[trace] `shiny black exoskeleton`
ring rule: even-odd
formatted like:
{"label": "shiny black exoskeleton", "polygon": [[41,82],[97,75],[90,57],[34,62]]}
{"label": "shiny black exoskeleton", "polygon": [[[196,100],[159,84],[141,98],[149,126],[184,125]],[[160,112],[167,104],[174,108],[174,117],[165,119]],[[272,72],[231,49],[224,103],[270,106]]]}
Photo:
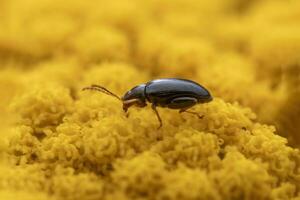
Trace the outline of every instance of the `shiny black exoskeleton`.
{"label": "shiny black exoskeleton", "polygon": [[151,81],[145,84],[138,85],[130,90],[121,98],[103,87],[98,85],[94,85],[82,89],[87,90],[96,90],[107,94],[113,96],[117,98],[123,102],[123,110],[127,113],[128,108],[133,105],[140,107],[145,107],[147,104],[147,102],[152,103],[152,108],[155,112],[160,123],[159,129],[162,125],[162,121],[156,108],[157,106],[162,107],[167,107],[171,109],[179,109],[179,112],[185,112],[198,115],[199,119],[203,117],[194,112],[186,110],[199,103],[205,103],[211,101],[212,97],[208,91],[202,86],[195,82],[189,80],[183,79],[169,78],[167,79],[159,79]]}

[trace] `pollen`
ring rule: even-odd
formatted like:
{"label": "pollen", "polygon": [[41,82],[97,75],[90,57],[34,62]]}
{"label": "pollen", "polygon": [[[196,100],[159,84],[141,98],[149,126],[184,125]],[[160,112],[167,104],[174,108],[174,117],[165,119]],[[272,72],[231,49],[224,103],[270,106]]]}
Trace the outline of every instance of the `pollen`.
{"label": "pollen", "polygon": [[[0,0],[0,177],[0,199],[23,200],[113,200],[208,200],[250,199],[261,200],[299,200],[300,194],[300,106],[300,1],[254,1],[232,0],[228,1],[208,0],[114,0],[110,1],[98,0],[26,0]],[[211,102],[196,105],[191,110],[201,117],[165,108],[156,107],[163,121],[163,126],[158,130],[158,121],[151,107],[130,107],[128,117],[124,114],[121,101],[113,96],[91,91],[81,91],[85,87],[94,84],[109,88],[117,97],[121,97],[133,87],[159,78],[182,78],[192,80],[206,87],[214,98]]]}

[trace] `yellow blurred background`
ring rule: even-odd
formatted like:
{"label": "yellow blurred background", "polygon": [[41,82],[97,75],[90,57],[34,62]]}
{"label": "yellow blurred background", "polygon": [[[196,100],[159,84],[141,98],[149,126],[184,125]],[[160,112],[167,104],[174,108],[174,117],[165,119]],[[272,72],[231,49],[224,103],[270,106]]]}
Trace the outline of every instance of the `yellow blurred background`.
{"label": "yellow blurred background", "polygon": [[[64,0],[0,0],[0,191],[0,199],[163,199],[300,199],[300,92],[300,1],[294,0],[146,0]],[[134,86],[156,78],[173,77],[192,79],[210,90],[215,99],[212,103],[196,106],[195,110],[207,116],[202,120],[187,115],[164,109],[160,109],[164,123],[162,130],[157,130],[157,121],[150,108],[140,109],[133,108],[128,119],[123,114],[120,102],[102,94],[90,92],[81,92],[82,87],[92,84],[100,84],[121,95]]]}

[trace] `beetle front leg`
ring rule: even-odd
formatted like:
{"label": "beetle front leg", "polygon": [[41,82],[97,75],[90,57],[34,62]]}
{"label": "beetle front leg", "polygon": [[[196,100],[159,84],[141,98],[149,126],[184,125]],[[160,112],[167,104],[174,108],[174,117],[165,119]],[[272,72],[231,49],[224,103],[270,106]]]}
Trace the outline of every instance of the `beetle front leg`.
{"label": "beetle front leg", "polygon": [[129,115],[128,110],[128,106],[127,106],[123,104],[123,110],[125,113],[125,115],[128,119]]}
{"label": "beetle front leg", "polygon": [[160,124],[158,128],[159,130],[162,126],[162,121],[158,112],[156,108],[156,105],[153,103],[151,107],[154,111],[155,112],[157,117]]}

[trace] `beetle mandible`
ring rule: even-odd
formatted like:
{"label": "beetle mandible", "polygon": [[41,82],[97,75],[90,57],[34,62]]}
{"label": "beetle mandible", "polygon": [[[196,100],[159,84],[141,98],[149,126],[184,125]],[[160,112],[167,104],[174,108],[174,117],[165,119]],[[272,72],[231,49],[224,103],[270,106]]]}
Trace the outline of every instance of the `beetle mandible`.
{"label": "beetle mandible", "polygon": [[198,103],[206,103],[212,101],[212,97],[208,90],[199,84],[193,81],[185,79],[171,78],[166,78],[162,79],[153,80],[144,84],[139,85],[126,92],[122,98],[107,89],[101,86],[97,85],[92,85],[88,87],[83,88],[83,90],[94,90],[99,91],[112,96],[122,101],[123,105],[123,110],[127,113],[129,107],[134,105],[140,107],[145,107],[148,102],[152,104],[152,108],[157,116],[159,123],[158,129],[162,127],[162,121],[160,116],[156,108],[157,106],[162,107],[166,107],[172,109],[179,109],[179,113],[185,112],[197,115],[199,118],[203,118],[198,113],[187,110]]}

